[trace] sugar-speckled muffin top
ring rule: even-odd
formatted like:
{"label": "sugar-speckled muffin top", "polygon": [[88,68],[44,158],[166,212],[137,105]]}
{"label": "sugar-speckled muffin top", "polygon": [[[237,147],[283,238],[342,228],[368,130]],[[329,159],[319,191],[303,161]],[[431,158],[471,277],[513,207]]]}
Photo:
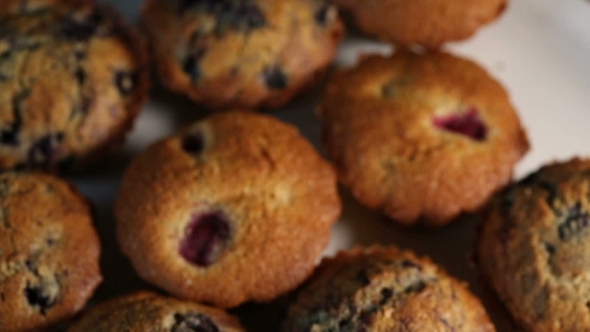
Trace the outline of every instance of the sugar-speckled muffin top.
{"label": "sugar-speckled muffin top", "polygon": [[150,36],[152,47],[161,79],[172,90],[186,94],[195,101],[211,108],[225,108],[238,107],[253,108],[260,107],[274,108],[285,104],[329,65],[335,55],[337,47],[343,35],[343,26],[338,17],[336,7],[323,0],[177,0],[173,1],[147,0],[142,12],[143,26]]}
{"label": "sugar-speckled muffin top", "polygon": [[483,276],[488,280],[517,322],[527,331],[590,331],[590,313],[589,309],[590,283],[590,159],[576,159],[563,162],[558,162],[543,167],[498,194],[483,215],[477,248],[477,263]]}
{"label": "sugar-speckled muffin top", "polygon": [[528,151],[529,145],[525,132],[504,88],[483,69],[473,62],[445,53],[434,52],[423,55],[406,52],[399,52],[388,58],[372,55],[364,57],[357,67],[340,71],[331,78],[319,111],[326,149],[335,163],[341,181],[350,188],[357,199],[368,207],[381,209],[396,221],[406,224],[414,224],[420,221],[436,226],[447,224],[462,212],[473,212],[482,206],[494,192],[509,182],[516,162]]}
{"label": "sugar-speckled muffin top", "polygon": [[246,301],[268,301],[296,287],[312,272],[318,257],[329,241],[332,227],[341,210],[334,170],[299,133],[296,128],[268,116],[249,112],[232,111],[217,114],[190,126],[186,130],[154,144],[134,160],[126,171],[115,205],[118,239],[123,252],[128,256],[139,274],[148,281],[179,297],[223,307],[234,307]]}
{"label": "sugar-speckled muffin top", "polygon": [[45,330],[53,324],[70,319],[82,309],[102,279],[99,268],[100,243],[94,227],[89,204],[79,193],[63,181],[48,175],[36,174],[2,173],[0,177],[0,331],[18,331]]}
{"label": "sugar-speckled muffin top", "polygon": [[222,310],[194,303],[161,296],[148,292],[140,292],[108,301],[93,308],[78,321],[69,328],[68,332],[109,332],[113,331],[140,332],[150,331],[155,332],[240,332],[244,331],[237,318],[231,316]]}
{"label": "sugar-speckled muffin top", "polygon": [[435,48],[446,42],[461,40],[471,37],[482,26],[498,18],[505,10],[508,0],[369,0],[333,0],[337,5],[345,11],[350,12],[357,26],[366,33],[377,36],[382,40],[406,46],[416,44],[431,48]]}
{"label": "sugar-speckled muffin top", "polygon": [[136,35],[111,8],[95,6],[93,1],[30,0],[26,1],[7,1],[0,10],[0,169],[18,169],[69,170],[101,155],[120,144],[147,97],[147,74],[145,51]]}
{"label": "sugar-speckled muffin top", "polygon": [[291,305],[281,330],[286,332],[311,331],[336,331],[409,332],[436,331],[491,332],[495,329],[479,300],[470,293],[466,286],[448,275],[428,259],[419,257],[408,251],[402,251],[394,247],[376,247],[358,248],[340,253],[334,258],[325,259],[304,287],[300,290],[297,298]]}

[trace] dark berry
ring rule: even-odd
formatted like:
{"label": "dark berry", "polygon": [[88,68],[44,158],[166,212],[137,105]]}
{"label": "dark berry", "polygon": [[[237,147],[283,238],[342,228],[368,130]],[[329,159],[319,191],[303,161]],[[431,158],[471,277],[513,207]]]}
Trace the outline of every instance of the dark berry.
{"label": "dark berry", "polygon": [[175,322],[171,330],[173,332],[219,332],[219,329],[211,319],[206,316],[202,314],[196,313],[192,313],[182,314],[178,313],[174,315]]}
{"label": "dark berry", "polygon": [[472,108],[463,114],[452,114],[444,117],[434,118],[434,126],[440,129],[463,135],[477,141],[482,141],[486,139],[487,131],[487,127],[480,118],[476,109]]}
{"label": "dark berry", "polygon": [[418,293],[425,289],[427,285],[426,284],[424,281],[420,280],[408,286],[404,291],[406,293]]}
{"label": "dark berry", "polygon": [[81,20],[75,18],[69,17],[64,18],[61,24],[61,32],[65,38],[78,41],[86,41],[92,37],[96,32],[103,19],[102,13],[96,11],[89,16]]}
{"label": "dark berry", "polygon": [[330,21],[332,14],[335,9],[334,8],[331,4],[326,3],[322,5],[321,5],[314,15],[314,17],[317,23],[321,25],[325,25]]}
{"label": "dark berry", "polygon": [[191,154],[199,154],[203,151],[205,144],[203,134],[200,132],[194,132],[184,137],[182,143],[182,149]]}
{"label": "dark berry", "polygon": [[274,66],[275,67],[269,67],[263,71],[263,76],[264,80],[267,86],[272,89],[283,89],[287,87],[288,83],[288,79],[285,73],[278,67]]}
{"label": "dark berry", "polygon": [[381,296],[380,305],[385,305],[392,297],[394,293],[392,289],[390,288],[382,288],[380,294],[381,292]]}
{"label": "dark berry", "polygon": [[48,167],[57,159],[57,155],[59,151],[59,146],[63,140],[63,133],[58,133],[56,134],[51,134],[44,136],[35,142],[30,149],[28,155],[28,163],[34,167],[38,166],[43,168]]}
{"label": "dark berry", "polygon": [[219,212],[197,215],[187,226],[185,236],[180,245],[180,255],[189,262],[201,267],[206,267],[214,263],[221,254],[230,236],[230,226],[225,216]]}
{"label": "dark berry", "polygon": [[194,82],[198,81],[201,76],[201,72],[199,64],[197,58],[194,56],[189,56],[184,60],[183,65],[183,71],[188,74],[192,81],[193,82]]}
{"label": "dark berry", "polygon": [[76,79],[77,80],[79,85],[83,86],[86,80],[86,74],[84,70],[80,68],[79,68],[75,71],[75,75]]}
{"label": "dark berry", "polygon": [[138,77],[136,73],[129,72],[125,71],[117,71],[115,74],[116,85],[121,95],[126,96],[130,95],[134,90],[137,83]]}
{"label": "dark berry", "polygon": [[32,307],[36,308],[43,314],[44,314],[57,303],[59,291],[59,285],[56,283],[45,283],[40,285],[35,286],[27,285],[24,291],[24,295],[26,296],[28,302]]}
{"label": "dark berry", "polygon": [[23,122],[22,115],[23,105],[23,101],[29,96],[29,91],[23,91],[15,96],[12,101],[13,121],[9,128],[4,130],[0,131],[0,144],[5,145],[16,145],[19,143],[18,136],[21,130]]}
{"label": "dark berry", "polygon": [[265,17],[260,9],[256,5],[243,3],[237,7],[232,15],[231,14],[233,23],[232,26],[237,29],[247,31],[263,27],[266,23]]}
{"label": "dark berry", "polygon": [[401,263],[402,267],[407,268],[414,268],[420,270],[422,270],[422,267],[418,264],[410,260],[403,260]]}
{"label": "dark berry", "polygon": [[590,225],[590,215],[582,210],[582,207],[580,203],[578,203],[566,211],[564,220],[559,224],[558,229],[558,234],[560,239],[564,241],[570,240],[583,231]]}

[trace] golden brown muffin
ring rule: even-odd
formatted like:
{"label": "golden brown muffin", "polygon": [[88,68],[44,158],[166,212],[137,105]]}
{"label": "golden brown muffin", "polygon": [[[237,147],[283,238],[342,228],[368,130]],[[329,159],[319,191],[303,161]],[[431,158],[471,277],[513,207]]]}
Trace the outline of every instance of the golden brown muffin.
{"label": "golden brown muffin", "polygon": [[296,128],[265,115],[239,111],[216,114],[191,126],[184,131],[154,144],[132,162],[125,174],[115,206],[119,244],[141,277],[178,297],[224,307],[234,307],[246,301],[268,301],[296,287],[312,272],[318,257],[329,241],[331,227],[340,214],[341,204],[337,193],[336,176],[332,168],[299,133]]}
{"label": "golden brown muffin", "polygon": [[428,48],[436,48],[445,42],[463,40],[469,38],[482,26],[498,18],[504,12],[508,0],[366,0],[362,1],[354,0],[333,0],[337,5],[345,11],[349,12],[357,26],[365,33],[376,36],[381,40],[407,46],[418,44]]}
{"label": "golden brown muffin", "polygon": [[85,305],[102,279],[99,268],[100,245],[98,236],[94,228],[89,204],[76,190],[63,181],[48,175],[19,173],[1,173],[0,178],[0,331],[21,331],[46,330],[49,326],[69,319],[76,315]]}
{"label": "golden brown muffin", "polygon": [[51,0],[9,1],[0,11],[0,169],[37,169],[55,171],[63,171],[80,166],[103,155],[121,144],[147,98],[147,74],[146,51],[136,35],[110,7],[96,7],[93,1]]}
{"label": "golden brown muffin", "polygon": [[495,329],[481,303],[468,289],[466,285],[449,276],[427,258],[420,258],[409,251],[402,251],[394,247],[358,248],[340,253],[333,258],[325,259],[305,286],[301,289],[297,299],[291,305],[282,328],[284,332],[316,331],[422,332],[426,331],[491,332]]}
{"label": "golden brown muffin", "polygon": [[494,192],[504,186],[510,180],[515,163],[527,152],[529,145],[525,132],[504,88],[475,63],[444,53],[417,54],[400,52],[387,59],[377,55],[365,56],[357,67],[338,72],[331,78],[318,113],[323,125],[324,144],[337,169],[341,182],[350,188],[357,199],[368,207],[381,209],[396,221],[405,224],[414,224],[420,221],[432,226],[445,225],[462,212],[473,212],[482,206]]}
{"label": "golden brown muffin", "polygon": [[68,329],[69,332],[109,332],[114,331],[137,332],[239,332],[244,331],[237,318],[229,315],[222,310],[194,303],[161,296],[148,292],[139,292],[106,302],[92,309]]}
{"label": "golden brown muffin", "polygon": [[339,43],[343,36],[343,26],[338,17],[336,7],[323,0],[229,0],[181,1],[147,0],[142,12],[142,23],[151,39],[151,43],[160,78],[166,86],[174,91],[188,95],[193,100],[210,108],[230,108],[234,107],[255,108],[259,107],[274,108],[282,106],[313,81],[333,60]]}
{"label": "golden brown muffin", "polygon": [[558,162],[545,166],[498,194],[483,215],[477,248],[477,263],[484,278],[489,281],[516,321],[527,331],[572,331],[590,331],[590,313],[589,309],[590,285],[590,159],[575,159],[564,162]]}

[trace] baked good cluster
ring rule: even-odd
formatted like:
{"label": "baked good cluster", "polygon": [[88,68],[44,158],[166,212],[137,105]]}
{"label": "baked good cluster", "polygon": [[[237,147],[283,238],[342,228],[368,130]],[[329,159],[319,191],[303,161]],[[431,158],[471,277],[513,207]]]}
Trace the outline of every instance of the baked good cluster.
{"label": "baked good cluster", "polygon": [[[384,214],[389,222],[409,227],[427,226],[429,232],[443,232],[464,213],[481,215],[473,261],[483,281],[501,300],[518,326],[528,331],[590,331],[590,249],[584,244],[590,235],[590,160],[578,159],[550,164],[520,181],[513,180],[514,167],[530,148],[528,136],[505,87],[474,61],[441,50],[446,42],[465,40],[504,13],[508,0],[144,0],[137,28],[131,25],[113,8],[87,0],[0,0],[0,331],[243,331],[251,329],[234,309],[249,303],[281,302],[280,324],[271,328],[280,331],[496,331],[485,307],[464,281],[452,276],[429,258],[389,245],[356,246],[320,261],[344,207],[339,193],[348,190],[360,204]],[[154,142],[126,165],[112,211],[117,222],[103,225],[116,234],[117,243],[101,242],[91,202],[60,176],[80,172],[121,148],[148,99],[152,79],[211,113],[204,119],[183,124],[177,133]],[[116,246],[151,288],[99,303],[91,300],[105,275],[117,271],[100,271],[101,248]],[[325,156],[296,127],[273,117],[273,111],[297,100],[311,90],[323,92],[315,109]],[[353,68],[332,68],[347,27],[396,47],[392,55],[362,54]],[[456,260],[469,268],[464,256]]]}

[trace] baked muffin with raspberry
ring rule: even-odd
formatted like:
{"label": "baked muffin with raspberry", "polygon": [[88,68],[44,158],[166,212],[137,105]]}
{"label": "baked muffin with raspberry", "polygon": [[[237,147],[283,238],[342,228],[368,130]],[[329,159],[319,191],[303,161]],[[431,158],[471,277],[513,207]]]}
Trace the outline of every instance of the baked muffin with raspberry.
{"label": "baked muffin with raspberry", "polygon": [[341,182],[348,187],[359,201],[370,208],[380,209],[397,222],[408,225],[420,222],[433,226],[446,225],[462,212],[474,212],[484,205],[491,195],[510,181],[514,166],[529,149],[528,139],[506,90],[483,69],[474,62],[445,53],[418,54],[401,51],[390,57],[375,55],[365,56],[356,67],[339,71],[330,80],[318,112],[323,128],[324,144],[338,171]]}
{"label": "baked muffin with raspberry", "polygon": [[216,114],[152,145],[133,161],[125,173],[115,206],[119,244],[141,277],[178,297],[222,307],[234,307],[246,301],[265,302],[293,289],[311,274],[318,258],[330,239],[331,227],[340,214],[341,204],[337,193],[336,174],[332,168],[299,133],[296,128],[268,116],[244,111],[230,111]]}

